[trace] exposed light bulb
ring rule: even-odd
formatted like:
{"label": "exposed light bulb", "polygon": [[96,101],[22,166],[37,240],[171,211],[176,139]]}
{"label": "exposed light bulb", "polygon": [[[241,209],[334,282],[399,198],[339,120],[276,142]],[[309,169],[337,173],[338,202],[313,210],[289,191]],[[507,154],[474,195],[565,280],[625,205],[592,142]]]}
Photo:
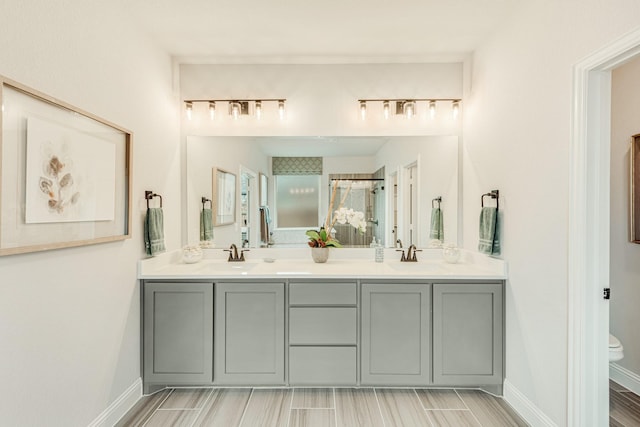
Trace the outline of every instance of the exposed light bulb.
{"label": "exposed light bulb", "polygon": [[234,101],[232,102],[231,103],[231,115],[233,116],[234,120],[237,120],[240,114],[240,109],[241,107],[239,102],[235,101]]}
{"label": "exposed light bulb", "polygon": [[459,100],[454,100],[452,103],[452,113],[453,119],[457,119],[457,118],[459,114]]}
{"label": "exposed light bulb", "polygon": [[214,120],[215,116],[215,103],[214,101],[210,101],[209,104],[209,109],[210,119],[213,120]]}
{"label": "exposed light bulb", "polygon": [[260,100],[256,100],[255,103],[255,114],[257,119],[260,120],[262,115],[262,109],[261,102]]}
{"label": "exposed light bulb", "polygon": [[407,118],[407,119],[411,119],[414,116],[415,112],[415,102],[413,101],[405,101],[404,106],[404,111]]}
{"label": "exposed light bulb", "polygon": [[192,119],[193,111],[193,106],[192,102],[189,101],[185,103],[186,107],[186,115],[188,120],[190,120]]}
{"label": "exposed light bulb", "polygon": [[383,113],[384,119],[389,119],[390,113],[390,107],[389,102],[390,101],[386,100],[384,101],[383,102]]}
{"label": "exposed light bulb", "polygon": [[433,119],[435,118],[436,112],[436,101],[434,100],[430,100],[429,103],[429,110],[430,118]]}
{"label": "exposed light bulb", "polygon": [[366,119],[366,101],[360,101],[360,111],[361,119],[364,120]]}
{"label": "exposed light bulb", "polygon": [[279,100],[278,103],[278,109],[280,120],[284,120],[285,112],[285,101],[283,100]]}

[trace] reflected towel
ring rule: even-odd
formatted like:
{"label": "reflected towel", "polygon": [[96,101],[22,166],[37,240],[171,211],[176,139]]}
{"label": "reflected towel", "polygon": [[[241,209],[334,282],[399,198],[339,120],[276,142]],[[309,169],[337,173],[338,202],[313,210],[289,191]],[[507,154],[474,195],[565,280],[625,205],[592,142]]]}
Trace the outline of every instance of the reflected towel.
{"label": "reflected towel", "polygon": [[259,208],[260,214],[260,237],[261,243],[264,247],[268,247],[270,234],[269,229],[269,221],[270,223],[269,214],[269,210],[267,206],[262,206]]}
{"label": "reflected towel", "polygon": [[483,207],[480,215],[478,251],[482,253],[492,255],[499,255],[501,250],[500,245],[500,238],[498,228],[498,211],[496,207]]}
{"label": "reflected towel", "polygon": [[153,256],[166,250],[164,240],[163,216],[163,212],[161,208],[148,208],[144,223],[144,237],[146,254]]}
{"label": "reflected towel", "polygon": [[211,209],[203,209],[200,213],[200,241],[212,241],[213,239],[212,211]]}
{"label": "reflected towel", "polygon": [[431,214],[431,218],[429,238],[432,239],[437,239],[444,243],[443,220],[443,214],[441,208],[433,208]]}

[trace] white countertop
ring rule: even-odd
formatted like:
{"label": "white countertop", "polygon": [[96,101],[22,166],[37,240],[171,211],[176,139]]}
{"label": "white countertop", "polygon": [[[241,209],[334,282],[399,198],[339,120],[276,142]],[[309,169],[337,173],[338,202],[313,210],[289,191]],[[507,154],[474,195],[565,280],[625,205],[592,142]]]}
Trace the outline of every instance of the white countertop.
{"label": "white countertop", "polygon": [[182,251],[178,250],[155,257],[141,260],[138,267],[138,279],[170,280],[183,279],[269,279],[280,278],[367,279],[480,280],[503,280],[507,278],[507,269],[506,262],[477,253],[461,250],[462,254],[460,261],[454,264],[446,263],[442,258],[441,249],[426,249],[418,253],[418,262],[399,262],[399,256],[394,249],[385,249],[385,262],[377,264],[374,260],[374,250],[369,248],[351,248],[331,249],[329,260],[325,263],[314,263],[308,248],[286,249],[252,249],[245,253],[246,262],[227,262],[228,253],[218,249],[205,249],[202,261],[188,265],[182,261]]}

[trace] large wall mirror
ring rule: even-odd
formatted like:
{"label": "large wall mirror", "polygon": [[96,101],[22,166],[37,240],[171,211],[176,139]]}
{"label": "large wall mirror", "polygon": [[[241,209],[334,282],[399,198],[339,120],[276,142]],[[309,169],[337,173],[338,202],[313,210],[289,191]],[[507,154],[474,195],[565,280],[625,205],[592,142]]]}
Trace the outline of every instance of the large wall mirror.
{"label": "large wall mirror", "polygon": [[[262,218],[269,222],[269,247],[294,247],[306,245],[305,230],[323,224],[326,216],[334,180],[338,180],[342,191],[349,186],[349,193],[344,207],[363,211],[367,221],[366,234],[351,235],[357,230],[338,230],[345,246],[368,247],[373,237],[388,247],[413,244],[419,247],[428,247],[431,217],[435,199],[439,199],[443,215],[445,243],[458,243],[459,205],[458,136],[322,137],[285,137],[187,136],[186,199],[183,215],[187,219],[185,243],[196,243],[199,235],[199,217],[202,197],[218,199],[212,192],[220,190],[218,185],[211,185],[210,172],[213,166],[230,176],[248,169],[257,173],[260,201],[252,206],[262,227]],[[265,246],[262,230],[256,230],[247,236],[237,217],[232,219],[227,215],[214,227],[214,244],[221,249],[233,243],[253,247]],[[314,170],[314,178],[307,181],[273,170],[273,161],[275,157],[322,158],[321,171]],[[283,226],[278,221],[286,223],[291,207],[296,205],[296,196],[302,200],[303,196],[314,198],[316,208],[303,225]],[[242,198],[236,193],[235,203],[240,205]],[[235,193],[241,191],[236,185]],[[283,191],[292,196],[283,195]]]}

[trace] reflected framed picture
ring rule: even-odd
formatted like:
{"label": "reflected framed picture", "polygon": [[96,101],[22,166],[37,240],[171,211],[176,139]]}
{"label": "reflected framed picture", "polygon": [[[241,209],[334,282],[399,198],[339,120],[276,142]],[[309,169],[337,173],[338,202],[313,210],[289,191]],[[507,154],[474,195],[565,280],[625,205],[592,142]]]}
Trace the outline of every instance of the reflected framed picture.
{"label": "reflected framed picture", "polygon": [[214,216],[214,226],[228,225],[235,223],[236,201],[236,175],[219,168],[214,168],[212,173],[213,179],[212,187]]}
{"label": "reflected framed picture", "polygon": [[266,175],[260,172],[259,177],[259,201],[260,199],[259,205],[262,206],[267,206],[268,204],[268,179]]}
{"label": "reflected framed picture", "polygon": [[0,147],[0,255],[8,255],[115,241],[129,238],[131,218],[131,132],[82,110],[13,81],[0,76],[1,87],[0,98],[2,105]]}
{"label": "reflected framed picture", "polygon": [[631,242],[640,244],[640,133],[632,137],[630,152],[630,238]]}

